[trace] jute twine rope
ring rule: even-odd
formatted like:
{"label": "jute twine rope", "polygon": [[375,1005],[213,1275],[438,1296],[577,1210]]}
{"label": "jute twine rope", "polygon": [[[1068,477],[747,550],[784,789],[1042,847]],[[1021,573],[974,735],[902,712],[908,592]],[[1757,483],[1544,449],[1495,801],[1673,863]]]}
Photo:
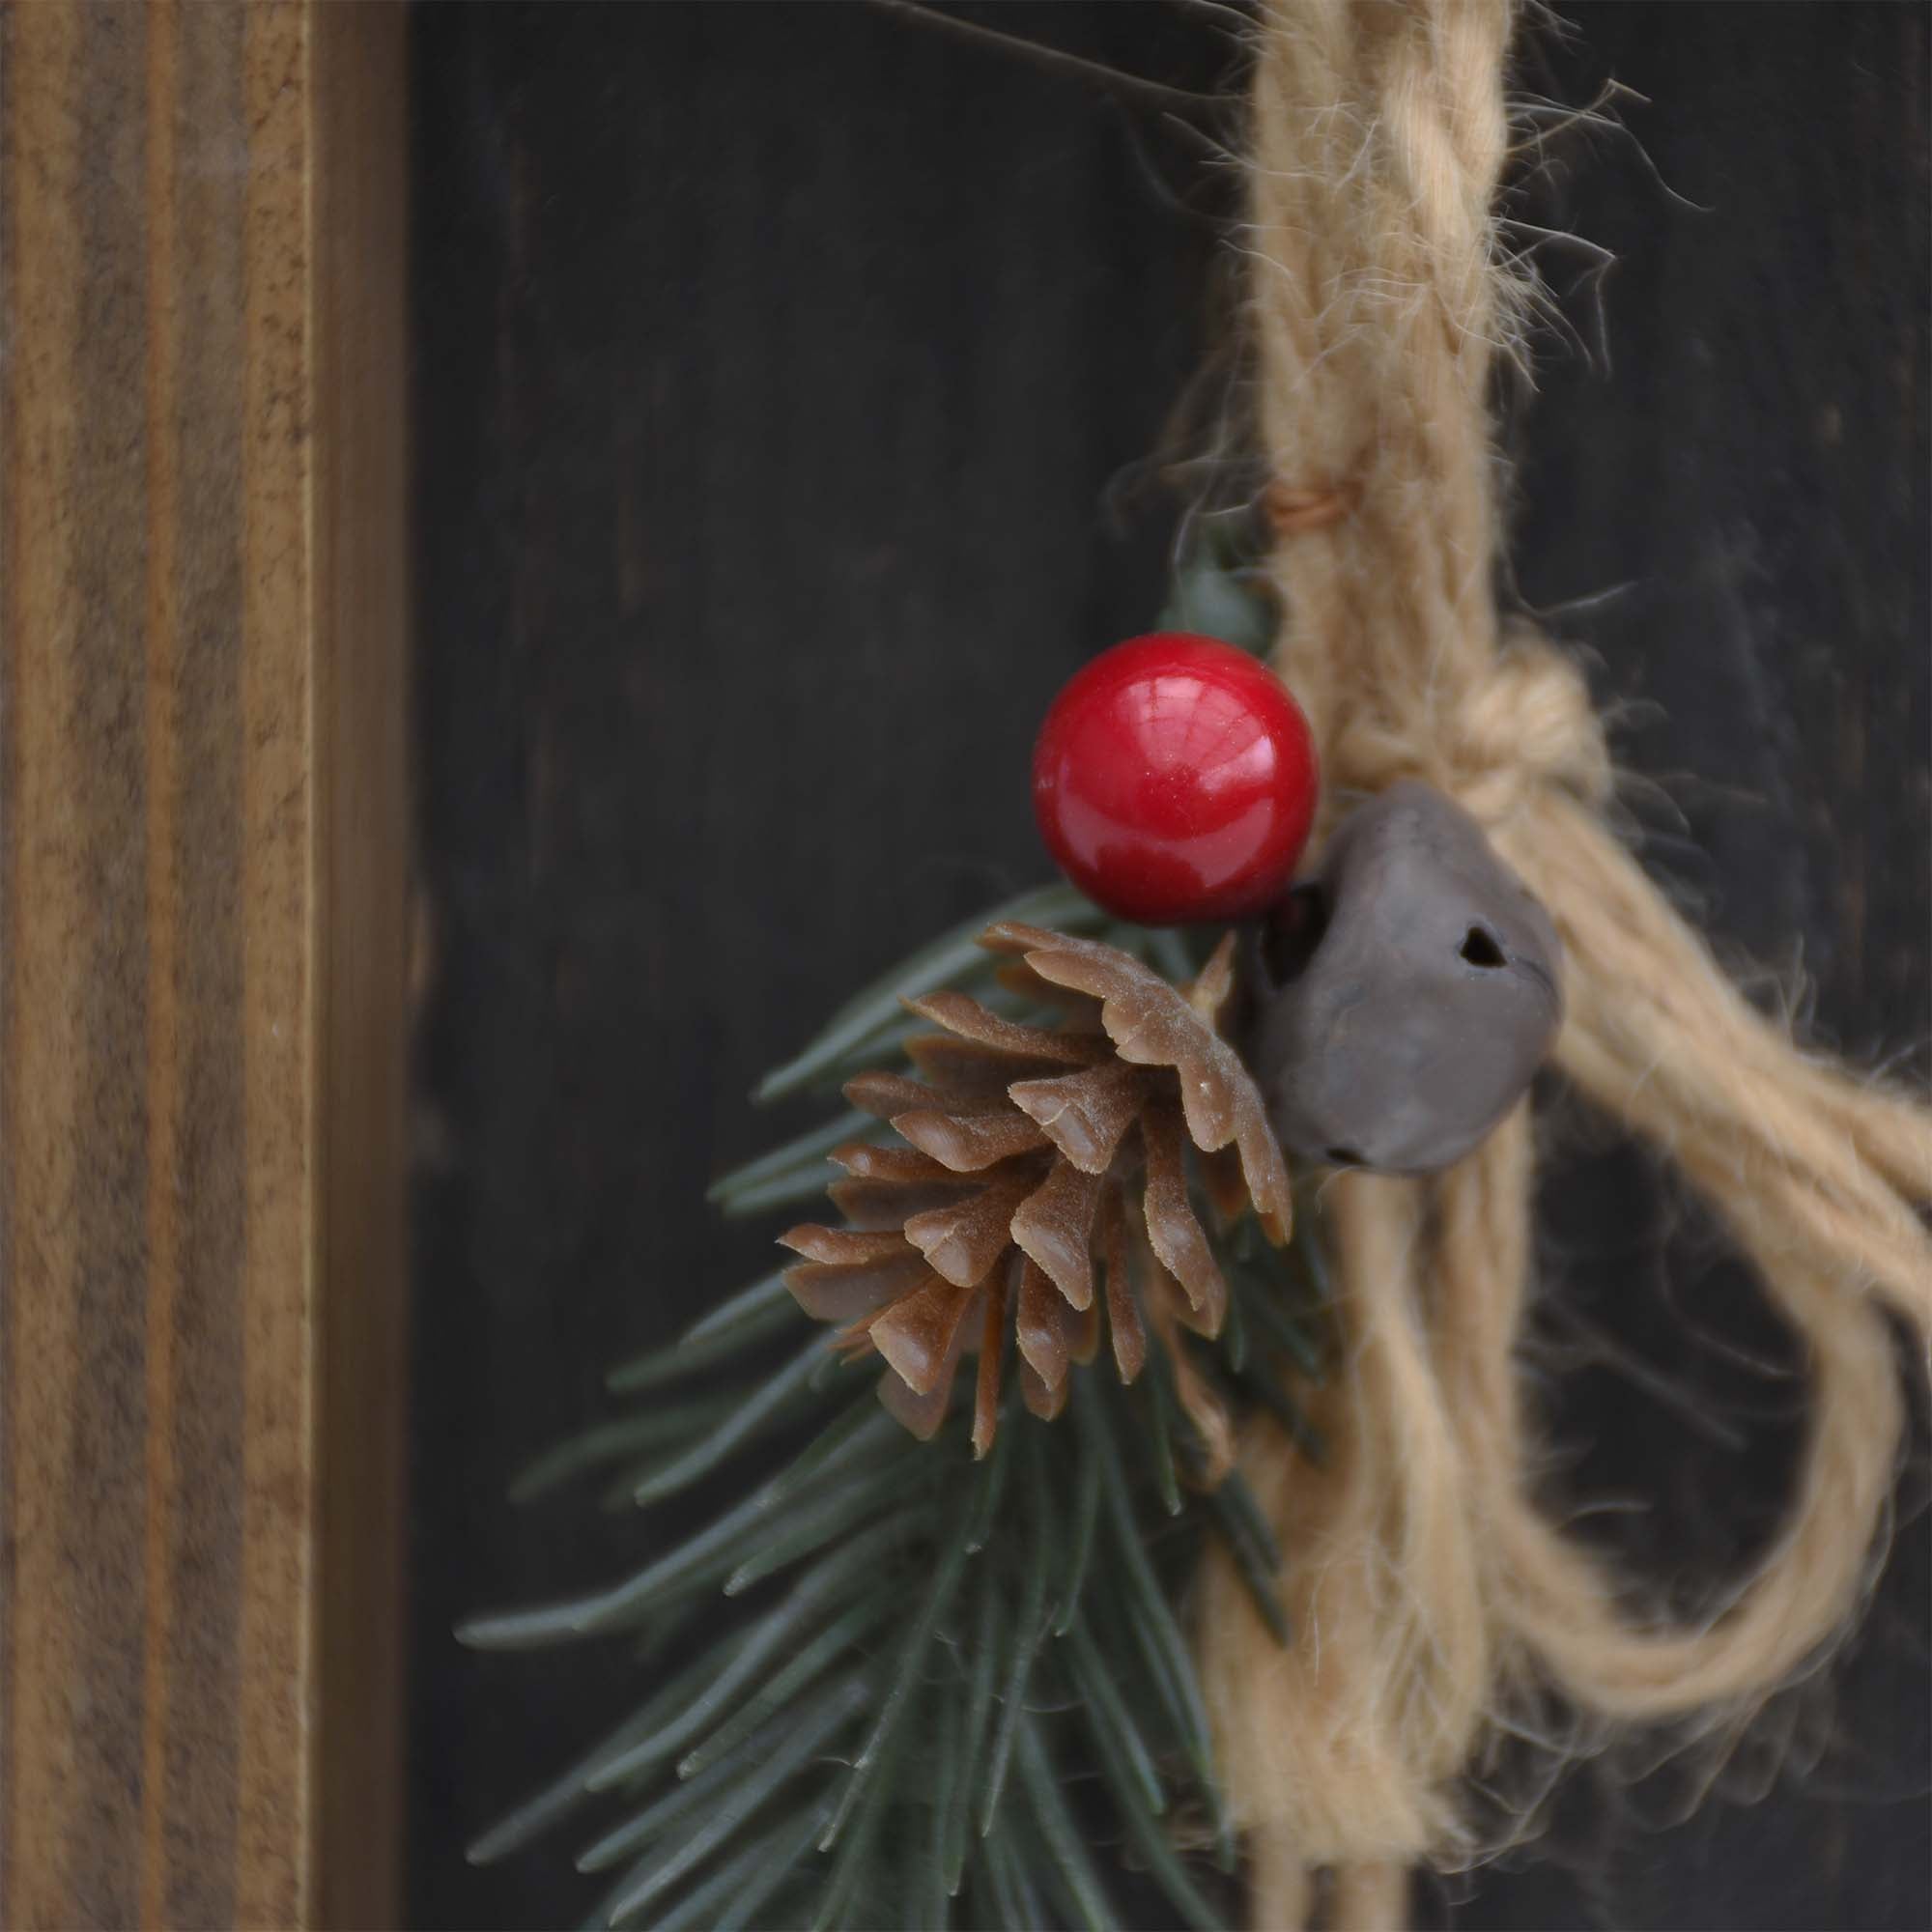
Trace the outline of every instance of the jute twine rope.
{"label": "jute twine rope", "polygon": [[1914,1206],[1932,1198],[1932,1117],[1907,1099],[1809,1057],[1743,999],[1602,820],[1613,773],[1582,678],[1542,639],[1500,627],[1491,582],[1498,535],[1488,390],[1493,357],[1516,338],[1516,296],[1495,242],[1491,208],[1509,146],[1502,82],[1511,14],[1502,0],[1295,0],[1264,10],[1256,54],[1250,180],[1251,304],[1285,623],[1277,663],[1317,724],[1330,791],[1372,791],[1406,774],[1435,783],[1474,811],[1556,921],[1567,950],[1567,1015],[1555,1062],[1575,1090],[1667,1157],[1715,1210],[1803,1343],[1812,1390],[1808,1450],[1781,1536],[1706,1622],[1667,1622],[1541,1513],[1514,1353],[1529,1290],[1534,1156],[1526,1104],[1467,1162],[1426,1182],[1345,1175],[1325,1192],[1347,1354],[1316,1415],[1331,1452],[1318,1470],[1264,1422],[1250,1427],[1241,1460],[1281,1537],[1295,1641],[1283,1651],[1257,1619],[1232,1568],[1210,1563],[1199,1594],[1199,1648],[1229,1794],[1252,1848],[1253,1921],[1266,1932],[1295,1932],[1315,1915],[1353,1932],[1404,1923],[1410,1863],[1471,1854],[1457,1784],[1497,1732],[1546,1690],[1595,1725],[1738,1719],[1816,1662],[1856,1609],[1882,1536],[1905,1415],[1889,1309],[1922,1348],[1932,1328],[1932,1244]]}

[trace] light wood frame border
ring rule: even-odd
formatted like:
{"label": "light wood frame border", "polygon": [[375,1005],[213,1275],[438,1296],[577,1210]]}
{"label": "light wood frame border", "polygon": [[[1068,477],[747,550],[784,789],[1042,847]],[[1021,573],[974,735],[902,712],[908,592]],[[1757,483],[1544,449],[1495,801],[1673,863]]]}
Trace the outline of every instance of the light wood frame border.
{"label": "light wood frame border", "polygon": [[0,18],[0,1925],[388,1926],[399,1922],[408,871],[407,14],[394,3],[33,0]]}

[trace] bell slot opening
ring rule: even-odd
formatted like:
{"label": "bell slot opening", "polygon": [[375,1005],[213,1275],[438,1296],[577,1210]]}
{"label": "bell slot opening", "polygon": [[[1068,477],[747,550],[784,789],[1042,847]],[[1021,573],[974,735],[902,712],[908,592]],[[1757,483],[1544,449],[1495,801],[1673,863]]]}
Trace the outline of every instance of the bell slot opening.
{"label": "bell slot opening", "polygon": [[1495,969],[1506,965],[1506,957],[1500,945],[1492,934],[1480,925],[1473,925],[1468,928],[1460,950],[1460,956],[1467,963],[1482,969]]}

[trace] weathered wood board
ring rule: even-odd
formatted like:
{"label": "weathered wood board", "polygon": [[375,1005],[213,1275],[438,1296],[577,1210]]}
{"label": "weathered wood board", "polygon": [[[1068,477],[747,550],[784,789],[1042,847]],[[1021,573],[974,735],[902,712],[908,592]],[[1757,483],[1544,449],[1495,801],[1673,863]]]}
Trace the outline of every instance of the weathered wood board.
{"label": "weathered wood board", "polygon": [[405,16],[399,7],[41,3],[0,15],[0,1923],[14,1928],[393,1923],[399,1845],[406,800]]}

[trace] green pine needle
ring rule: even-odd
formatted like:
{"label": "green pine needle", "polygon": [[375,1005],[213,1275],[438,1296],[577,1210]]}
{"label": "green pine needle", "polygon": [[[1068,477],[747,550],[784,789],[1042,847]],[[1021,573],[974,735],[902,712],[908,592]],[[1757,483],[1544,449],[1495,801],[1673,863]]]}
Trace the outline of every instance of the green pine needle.
{"label": "green pine needle", "polygon": [[627,1394],[681,1379],[701,1369],[737,1356],[752,1338],[795,1328],[796,1311],[781,1270],[774,1272],[728,1300],[670,1347],[659,1349],[610,1373],[605,1382],[612,1393]]}
{"label": "green pine needle", "polygon": [[[1208,1498],[1252,1600],[1279,1644],[1288,1644],[1292,1626],[1274,1584],[1280,1559],[1264,1524],[1261,1523],[1245,1483],[1236,1472]],[[1246,1498],[1245,1508],[1229,1492],[1237,1487]]]}
{"label": "green pine needle", "polygon": [[701,1429],[722,1422],[736,1406],[736,1398],[728,1397],[666,1406],[619,1421],[600,1425],[565,1441],[530,1464],[514,1482],[508,1495],[513,1503],[523,1505],[559,1489],[573,1478],[648,1449],[686,1439]]}
{"label": "green pine needle", "polygon": [[969,1822],[975,1795],[982,1780],[984,1754],[992,1718],[1002,1634],[1002,1598],[994,1568],[989,1565],[981,1571],[979,1614],[973,1628],[968,1696],[962,1727],[963,1744],[958,1775],[946,1799],[944,1813],[945,1881],[949,1895],[958,1895],[967,1864]]}
{"label": "green pine needle", "polygon": [[1179,1516],[1183,1506],[1174,1447],[1175,1422],[1178,1406],[1173,1385],[1172,1367],[1163,1350],[1151,1350],[1143,1409],[1147,1430],[1147,1446],[1160,1501],[1168,1516]]}
{"label": "green pine needle", "polygon": [[[734,1758],[722,1759],[711,1775],[717,1785],[694,1810],[702,1820],[690,1833],[682,1833],[634,1868],[611,1908],[611,1920],[615,1925],[657,1898],[675,1881],[699,1867],[712,1852],[728,1843],[733,1833],[799,1769],[810,1762],[863,1708],[864,1688],[849,1682],[838,1684],[797,1718],[789,1714],[770,1730],[770,1749],[747,1749],[742,1770]],[[681,1793],[696,1794],[702,1782],[695,1779]],[[753,1742],[763,1745],[765,1733]]]}
{"label": "green pine needle", "polygon": [[678,1762],[677,1774],[680,1778],[692,1777],[730,1750],[837,1662],[854,1653],[861,1643],[891,1618],[895,1606],[891,1600],[873,1596],[853,1605],[787,1662],[785,1666],[696,1748]]}
{"label": "green pine needle", "polygon": [[993,1831],[1010,1762],[1013,1744],[1025,1708],[1036,1654],[1046,1636],[1045,1603],[1053,1551],[1037,1546],[1025,1553],[1022,1608],[1008,1629],[1009,1646],[1001,1678],[1001,1710],[983,1776],[979,1804],[979,1832],[982,1839]]}
{"label": "green pine needle", "polygon": [[921,1910],[914,1923],[927,1927],[942,1927],[950,1920],[952,1896],[956,1883],[950,1855],[949,1833],[957,1795],[967,1776],[965,1743],[966,1708],[959,1697],[942,1692],[934,1698],[936,1710],[933,1742],[933,1804],[930,1816]]}
{"label": "green pine needle", "polygon": [[1073,1532],[1067,1548],[1067,1575],[1060,1595],[1060,1607],[1054,1629],[1055,1636],[1066,1635],[1079,1613],[1097,1528],[1101,1498],[1101,1472],[1098,1460],[1091,1456],[1082,1458],[1078,1474]]}
{"label": "green pine needle", "polygon": [[696,1444],[634,1489],[634,1500],[640,1505],[657,1501],[682,1491],[708,1474],[782,1415],[818,1368],[827,1350],[822,1340],[817,1338],[757,1389],[735,1405],[728,1416]]}
{"label": "green pine needle", "polygon": [[1142,1804],[1156,1815],[1166,1810],[1166,1798],[1156,1767],[1153,1753],[1128,1705],[1109,1672],[1086,1622],[1077,1620],[1066,1636],[1073,1679],[1105,1757],[1114,1759],[1138,1787]]}
{"label": "green pine needle", "polygon": [[[1264,1343],[1289,1355],[1304,1378],[1319,1386],[1324,1378],[1326,1366],[1320,1332],[1312,1326],[1306,1314],[1297,1315],[1277,1285],[1244,1271],[1242,1277],[1251,1291],[1243,1299],[1244,1314],[1262,1333]],[[1241,1372],[1253,1373],[1258,1365],[1249,1362]],[[1311,1245],[1304,1240],[1297,1247]]]}
{"label": "green pine needle", "polygon": [[458,1639],[474,1648],[518,1650],[632,1628],[646,1612],[690,1580],[718,1574],[722,1581],[748,1549],[762,1543],[767,1522],[763,1496],[753,1495],[694,1537],[627,1580],[608,1590],[529,1610],[476,1618],[459,1627]]}
{"label": "green pine needle", "polygon": [[[774,1921],[762,1911],[768,1901],[794,1878],[797,1866],[809,1853],[825,1820],[822,1807],[806,1813],[802,1828],[796,1820],[774,1835],[777,1844],[762,1868],[753,1862],[735,1894],[727,1892],[728,1905],[708,1921],[709,1932],[747,1932],[755,1925],[768,1925]],[[661,1919],[652,1932],[669,1932],[670,1918]],[[705,1924],[702,1918],[692,1922]]]}
{"label": "green pine needle", "polygon": [[1105,915],[1067,885],[1054,885],[1020,895],[993,911],[974,918],[921,951],[846,1004],[794,1060],[765,1076],[753,1094],[759,1103],[768,1103],[799,1092],[902,1017],[902,1003],[990,968],[991,959],[977,940],[988,924],[1002,920],[1044,925],[1070,932],[1091,931],[1105,923]]}
{"label": "green pine needle", "polygon": [[676,1754],[683,1747],[703,1735],[708,1725],[731,1709],[734,1695],[756,1676],[762,1665],[815,1619],[828,1603],[837,1603],[865,1564],[878,1560],[880,1539],[874,1536],[852,1544],[810,1573],[751,1630],[725,1665],[716,1673],[698,1677],[695,1694],[677,1714],[624,1749],[609,1756],[585,1781],[590,1791],[606,1790]]}
{"label": "green pine needle", "polygon": [[919,1618],[902,1645],[890,1689],[862,1751],[854,1762],[839,1804],[820,1842],[820,1851],[830,1851],[861,1798],[873,1779],[906,1716],[937,1628],[956,1590],[968,1556],[964,1539],[956,1530],[933,1578]]}
{"label": "green pine needle", "polygon": [[707,1191],[706,1200],[728,1210],[734,1199],[801,1168],[816,1166],[835,1148],[876,1131],[879,1122],[872,1117],[850,1109],[823,1124],[723,1176]]}
{"label": "green pine needle", "polygon": [[1065,1805],[1061,1784],[1040,1735],[1040,1726],[1031,1714],[1023,1714],[1017,1735],[1019,1771],[1035,1816],[1055,1867],[1066,1888],[1084,1932],[1111,1932],[1113,1920],[1102,1881]]}
{"label": "green pine needle", "polygon": [[807,1812],[803,1819],[791,1818],[747,1847],[689,1893],[681,1906],[654,1919],[651,1932],[722,1932],[728,1924],[747,1925],[765,1900],[790,1878],[793,1866],[805,1856],[822,1824],[818,1812]]}
{"label": "green pine needle", "polygon": [[[1233,1844],[1213,1775],[1204,1700],[1174,1602],[1205,1536],[1220,1537],[1277,1634],[1287,1631],[1275,1584],[1282,1553],[1239,1476],[1201,1493],[1202,1448],[1159,1343],[1139,1386],[1121,1390],[1102,1364],[1076,1374],[1068,1418],[1049,1428],[1026,1412],[1011,1383],[991,1456],[975,1463],[959,1400],[932,1443],[919,1443],[882,1411],[814,1327],[810,1346],[772,1366],[769,1346],[804,1323],[777,1272],[727,1299],[685,1334],[614,1372],[609,1386],[649,1406],[582,1433],[525,1472],[518,1496],[545,1495],[577,1474],[621,1472],[620,1497],[649,1508],[716,1476],[728,1463],[764,1458],[761,1485],[619,1583],[571,1600],[472,1620],[459,1634],[477,1647],[523,1648],[613,1633],[636,1643],[646,1666],[707,1624],[722,1634],[605,1738],[470,1848],[477,1862],[508,1855],[584,1805],[606,1807],[580,1864],[611,1880],[591,1922],[678,1932],[789,1926],[1116,1927],[1131,1914],[1117,1843],[1165,1902],[1162,1921],[1221,1932],[1218,1884],[1176,1840],[1169,1818],[1208,1816],[1230,1869]],[[1113,925],[1070,890],[1056,886],[976,920],[880,980],[759,1091],[779,1098],[894,1057],[906,1029],[900,999],[964,982],[1019,1018],[1040,1017],[987,984],[991,960],[973,939],[1000,916],[1104,934],[1177,979],[1197,969],[1180,937]],[[1308,1435],[1289,1378],[1321,1369],[1323,1280],[1305,1235],[1283,1262],[1247,1219],[1214,1237],[1230,1286],[1230,1318],[1219,1343],[1182,1342],[1213,1383]],[[724,1176],[711,1193],[725,1213],[753,1212],[817,1192],[832,1147],[881,1128],[849,1113]],[[804,1444],[774,1469],[769,1442],[810,1422]],[[671,1404],[659,1397],[674,1383],[705,1390]]]}
{"label": "green pine needle", "polygon": [[[904,1494],[916,1482],[920,1472],[892,1462],[886,1462],[829,1488],[811,1503],[775,1518],[762,1538],[724,1582],[724,1595],[734,1597],[842,1535],[856,1530],[890,1501]],[[910,1519],[896,1515],[889,1526],[897,1526]]]}
{"label": "green pine needle", "polygon": [[870,1389],[823,1430],[763,1491],[769,1509],[778,1510],[810,1481],[866,1457],[895,1437],[899,1426],[880,1408]]}
{"label": "green pine needle", "polygon": [[[764,1333],[775,1317],[788,1317],[795,1306],[781,1268],[727,1298],[686,1329],[675,1346],[686,1352],[730,1335],[740,1347],[751,1332]],[[782,1328],[789,1323],[781,1319],[774,1324]]]}

